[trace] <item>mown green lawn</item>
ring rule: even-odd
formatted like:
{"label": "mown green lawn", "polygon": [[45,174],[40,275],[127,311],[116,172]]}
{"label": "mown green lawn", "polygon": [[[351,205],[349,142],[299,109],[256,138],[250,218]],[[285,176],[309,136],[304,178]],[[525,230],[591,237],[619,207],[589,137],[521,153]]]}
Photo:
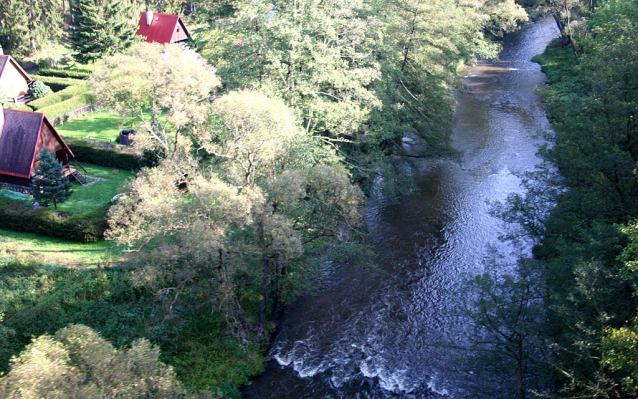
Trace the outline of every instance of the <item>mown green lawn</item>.
{"label": "mown green lawn", "polygon": [[112,243],[108,241],[102,241],[91,243],[83,243],[27,233],[17,232],[0,228],[0,255],[11,255],[29,260],[33,260],[48,264],[53,264],[71,267],[94,267],[100,265],[106,266],[120,258],[121,252],[116,249],[111,249]]}
{"label": "mown green lawn", "polygon": [[[102,110],[98,111],[93,111],[56,126],[56,130],[60,133],[63,138],[87,138],[114,143],[121,130],[134,128],[134,125],[139,126],[140,122],[140,118],[122,117],[108,110]],[[161,122],[165,121],[164,117],[160,117]]]}
{"label": "mown green lawn", "polygon": [[72,138],[89,138],[102,141],[114,142],[122,129],[131,129],[131,118],[123,118],[109,111],[103,110],[88,113],[63,124],[56,126],[56,130],[60,133],[63,138],[71,137]]}
{"label": "mown green lawn", "polygon": [[[62,211],[77,212],[90,212],[100,207],[110,201],[114,196],[122,191],[123,186],[128,179],[132,176],[132,172],[127,170],[120,170],[88,164],[81,164],[87,171],[89,183],[94,180],[89,177],[95,177],[102,179],[90,185],[83,186],[76,182],[73,183],[73,193],[67,201],[58,205],[58,209]],[[83,174],[85,173],[82,169],[78,170]]]}

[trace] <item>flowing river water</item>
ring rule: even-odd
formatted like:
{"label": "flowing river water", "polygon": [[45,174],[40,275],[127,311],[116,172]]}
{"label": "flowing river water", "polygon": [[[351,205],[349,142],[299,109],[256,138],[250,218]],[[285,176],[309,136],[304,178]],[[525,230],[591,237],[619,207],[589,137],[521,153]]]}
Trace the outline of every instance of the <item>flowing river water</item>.
{"label": "flowing river water", "polygon": [[460,160],[424,160],[412,164],[411,171],[420,191],[391,205],[371,201],[365,218],[372,243],[379,254],[378,270],[340,267],[327,277],[323,288],[317,295],[299,300],[286,313],[271,346],[266,372],[242,393],[247,398],[469,398],[480,396],[463,384],[463,377],[474,373],[459,366],[459,356],[449,346],[450,342],[461,341],[473,330],[449,313],[462,299],[457,291],[449,290],[469,274],[480,273],[489,246],[505,246],[497,240],[506,227],[489,214],[488,201],[503,201],[510,193],[521,192],[521,176],[541,162],[535,153],[542,142],[537,133],[550,128],[534,90],[545,78],[538,65],[531,62],[531,57],[540,53],[558,33],[551,18],[524,27],[504,39],[500,61],[480,60],[478,65],[462,72],[466,89],[457,93],[457,117],[452,138],[454,146],[462,154]]}

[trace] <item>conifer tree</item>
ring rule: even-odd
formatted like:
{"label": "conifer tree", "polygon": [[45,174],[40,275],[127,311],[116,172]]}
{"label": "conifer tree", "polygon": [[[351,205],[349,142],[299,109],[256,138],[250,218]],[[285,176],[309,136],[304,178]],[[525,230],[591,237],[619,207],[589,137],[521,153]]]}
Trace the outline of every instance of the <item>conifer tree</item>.
{"label": "conifer tree", "polygon": [[39,162],[35,170],[35,175],[32,179],[31,185],[33,190],[33,195],[34,199],[44,205],[52,203],[57,210],[57,204],[65,202],[69,198],[72,193],[71,189],[72,185],[68,178],[64,176],[62,163],[56,159],[55,155],[47,147],[40,151],[38,158]]}
{"label": "conifer tree", "polygon": [[0,42],[5,52],[18,56],[27,55],[39,49],[48,42],[58,40],[62,35],[62,4],[60,0],[3,0],[0,9]]}
{"label": "conifer tree", "polygon": [[78,52],[74,57],[79,61],[85,63],[92,62],[107,55],[111,55],[125,50],[140,39],[135,34],[137,29],[136,16],[134,8],[129,0],[117,0],[105,2],[98,0],[75,0],[72,7],[73,27],[70,36],[73,49]]}

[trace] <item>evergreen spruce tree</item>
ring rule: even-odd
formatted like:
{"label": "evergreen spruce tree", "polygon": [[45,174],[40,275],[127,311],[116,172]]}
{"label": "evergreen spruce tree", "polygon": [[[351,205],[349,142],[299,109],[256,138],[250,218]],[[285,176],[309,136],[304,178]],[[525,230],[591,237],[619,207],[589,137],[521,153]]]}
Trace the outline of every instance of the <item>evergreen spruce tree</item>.
{"label": "evergreen spruce tree", "polygon": [[63,165],[47,147],[40,151],[38,158],[39,162],[35,170],[35,175],[32,179],[31,186],[32,186],[34,199],[44,205],[52,203],[57,210],[57,203],[63,203],[69,198],[72,193],[71,189],[72,185],[68,178],[63,175]]}
{"label": "evergreen spruce tree", "polygon": [[100,0],[75,0],[72,7],[73,21],[73,29],[70,34],[70,39],[74,50],[78,52],[74,58],[83,63],[92,62],[104,56],[111,55],[123,51],[140,39],[135,35],[137,28],[137,22],[134,8],[130,0],[116,0],[104,2]]}
{"label": "evergreen spruce tree", "polygon": [[27,55],[41,48],[51,41],[59,40],[63,34],[62,23],[62,4],[60,0],[3,0],[0,9],[0,42],[5,52],[17,56]]}

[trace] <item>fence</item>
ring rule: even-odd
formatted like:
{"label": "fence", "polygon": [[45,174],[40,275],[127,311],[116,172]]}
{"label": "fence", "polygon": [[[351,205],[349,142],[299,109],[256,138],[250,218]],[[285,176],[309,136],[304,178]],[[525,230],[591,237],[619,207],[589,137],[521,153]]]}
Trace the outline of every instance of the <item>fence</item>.
{"label": "fence", "polygon": [[95,102],[81,107],[74,110],[69,111],[61,115],[54,117],[51,121],[54,126],[62,124],[75,117],[77,117],[87,113],[95,110]]}

